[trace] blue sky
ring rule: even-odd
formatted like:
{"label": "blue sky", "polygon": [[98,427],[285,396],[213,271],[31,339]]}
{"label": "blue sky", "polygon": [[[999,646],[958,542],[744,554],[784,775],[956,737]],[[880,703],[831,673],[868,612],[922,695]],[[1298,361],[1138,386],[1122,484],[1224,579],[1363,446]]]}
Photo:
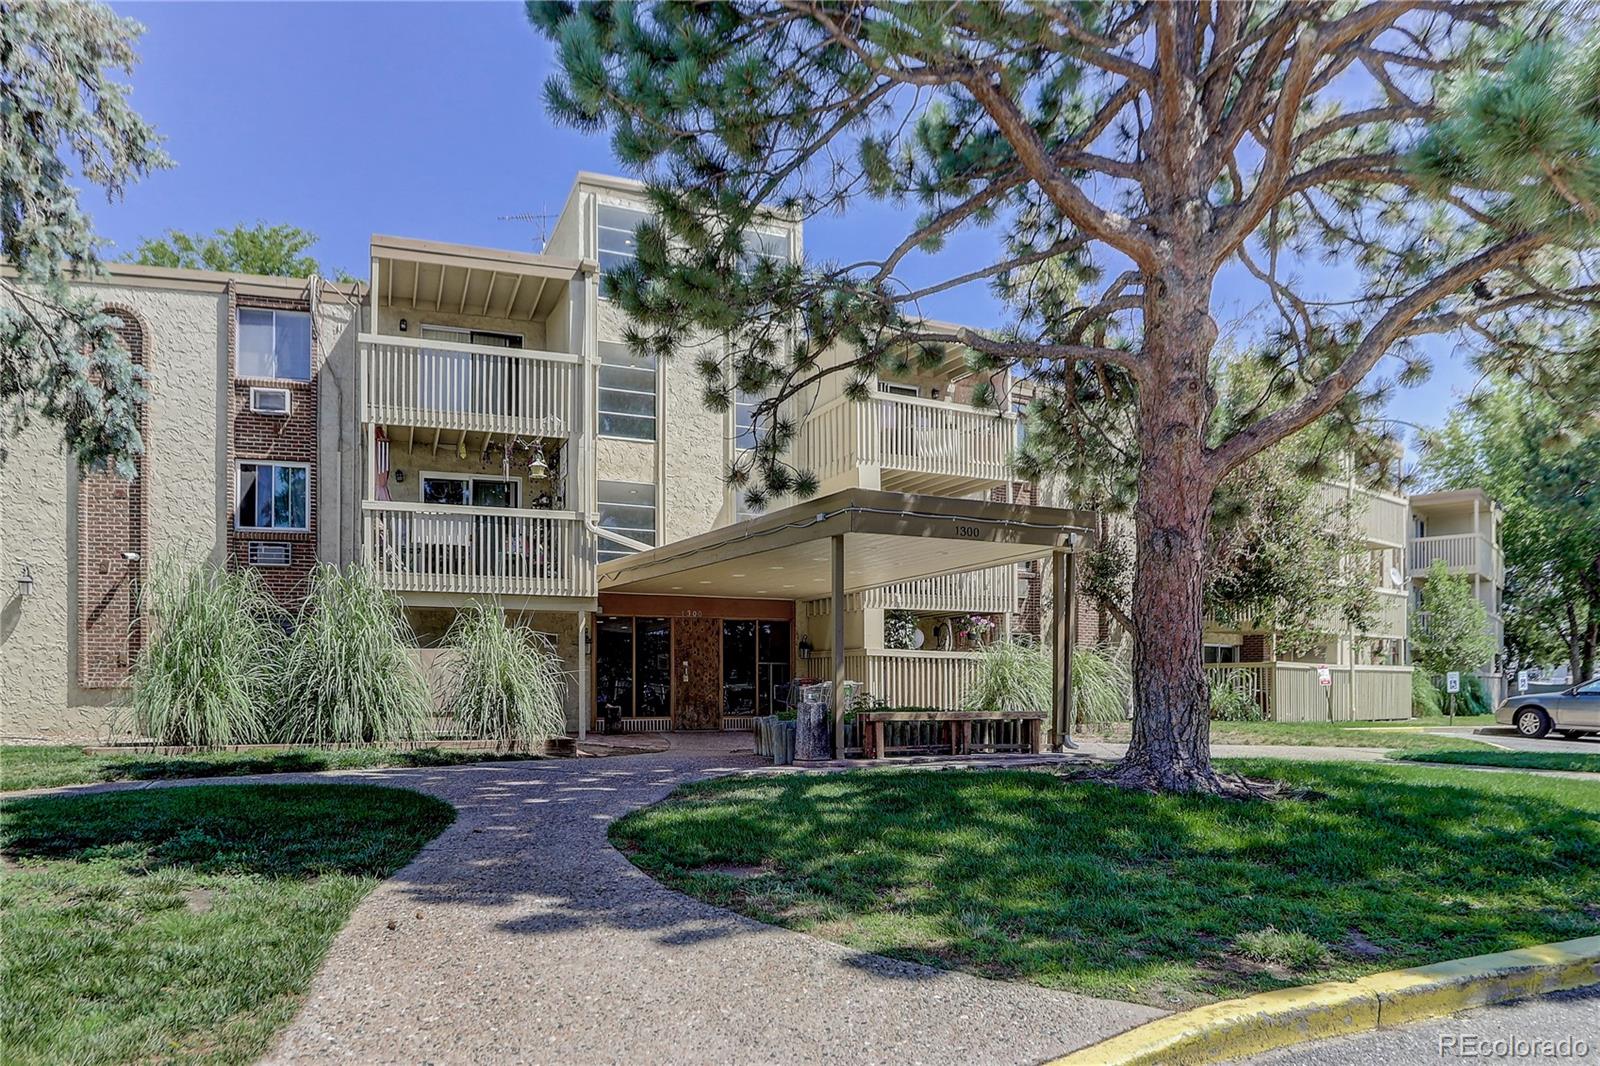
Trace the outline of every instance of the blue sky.
{"label": "blue sky", "polygon": [[[300,225],[321,236],[315,253],[324,264],[365,276],[367,239],[374,232],[536,251],[537,224],[500,220],[503,214],[559,212],[576,171],[623,172],[612,159],[607,138],[556,126],[543,111],[541,87],[551,68],[551,48],[528,26],[519,3],[113,3],[147,27],[133,80],[133,104],[160,130],[177,165],[133,187],[123,202],[85,201],[115,255],[168,228],[202,231],[255,219]],[[844,260],[879,251],[902,236],[896,208],[863,203],[846,217],[807,222],[807,253]],[[1429,424],[1441,421],[1453,395],[1472,386],[1471,373],[1444,350],[1429,384],[1402,393],[1390,407],[1395,418]],[[998,322],[999,312],[982,286],[969,286],[924,308],[938,317],[980,325]],[[940,255],[941,277],[967,269],[989,251],[985,237],[954,241]],[[1259,293],[1241,288],[1219,298],[1219,317],[1243,316],[1259,303]]]}

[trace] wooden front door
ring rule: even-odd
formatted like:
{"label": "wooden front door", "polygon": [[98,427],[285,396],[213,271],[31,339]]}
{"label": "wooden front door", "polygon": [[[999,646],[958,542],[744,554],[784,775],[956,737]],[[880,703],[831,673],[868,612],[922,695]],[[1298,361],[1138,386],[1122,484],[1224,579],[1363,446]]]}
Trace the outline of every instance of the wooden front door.
{"label": "wooden front door", "polygon": [[719,619],[679,618],[674,621],[673,644],[674,667],[673,702],[674,727],[678,729],[720,729],[722,713],[722,625]]}

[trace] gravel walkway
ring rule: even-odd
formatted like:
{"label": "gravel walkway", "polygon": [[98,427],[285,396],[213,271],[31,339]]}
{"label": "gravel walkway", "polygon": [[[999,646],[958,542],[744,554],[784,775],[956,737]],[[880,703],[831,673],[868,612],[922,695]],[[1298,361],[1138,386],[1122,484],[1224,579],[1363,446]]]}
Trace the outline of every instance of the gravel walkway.
{"label": "gravel walkway", "polygon": [[1104,1038],[1162,1013],[1152,1008],[985,979],[894,961],[753,921],[669,890],[633,867],[605,838],[610,821],[695,779],[756,767],[749,734],[676,735],[666,751],[610,758],[115,784],[52,790],[72,793],[130,788],[336,780],[408,787],[440,797],[457,807],[457,821],[361,903],[337,938],[297,1017],[281,1036],[265,1062],[458,1063],[1035,1063]]}

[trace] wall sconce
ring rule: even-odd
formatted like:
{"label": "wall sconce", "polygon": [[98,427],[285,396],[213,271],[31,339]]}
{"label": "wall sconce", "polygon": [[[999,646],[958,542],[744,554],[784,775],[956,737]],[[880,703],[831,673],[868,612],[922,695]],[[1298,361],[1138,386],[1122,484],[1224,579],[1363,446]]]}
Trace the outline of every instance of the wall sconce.
{"label": "wall sconce", "polygon": [[22,566],[18,581],[18,595],[25,598],[33,596],[35,580],[31,573],[29,565],[25,563]]}
{"label": "wall sconce", "polygon": [[808,636],[801,636],[798,642],[798,652],[801,659],[811,658],[814,648]]}
{"label": "wall sconce", "polygon": [[398,328],[401,333],[406,333],[408,330],[408,321],[403,318],[398,321]]}
{"label": "wall sconce", "polygon": [[400,468],[396,468],[390,472],[391,479],[398,484],[403,484],[406,479],[406,473],[404,469]]}
{"label": "wall sconce", "polygon": [[592,651],[594,640],[592,626],[585,625],[582,629],[582,642],[586,654]]}
{"label": "wall sconce", "polygon": [[940,399],[940,389],[934,386],[931,390],[931,399],[936,401]]}

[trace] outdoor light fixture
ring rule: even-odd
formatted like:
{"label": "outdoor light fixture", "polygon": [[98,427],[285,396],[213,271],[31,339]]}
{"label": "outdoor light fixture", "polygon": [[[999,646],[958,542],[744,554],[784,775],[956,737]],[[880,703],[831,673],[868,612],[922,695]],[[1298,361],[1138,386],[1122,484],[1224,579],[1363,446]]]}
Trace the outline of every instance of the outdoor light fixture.
{"label": "outdoor light fixture", "polygon": [[800,658],[809,658],[812,656],[813,646],[808,636],[801,636],[798,642],[798,650]]}
{"label": "outdoor light fixture", "polygon": [[18,593],[20,597],[31,597],[34,592],[34,580],[29,565],[24,563],[18,581]]}
{"label": "outdoor light fixture", "polygon": [[586,653],[593,650],[593,636],[592,627],[585,625],[582,629],[582,637],[584,648]]}
{"label": "outdoor light fixture", "polygon": [[403,318],[398,321],[398,328],[401,333],[404,333],[408,331],[408,321]]}

